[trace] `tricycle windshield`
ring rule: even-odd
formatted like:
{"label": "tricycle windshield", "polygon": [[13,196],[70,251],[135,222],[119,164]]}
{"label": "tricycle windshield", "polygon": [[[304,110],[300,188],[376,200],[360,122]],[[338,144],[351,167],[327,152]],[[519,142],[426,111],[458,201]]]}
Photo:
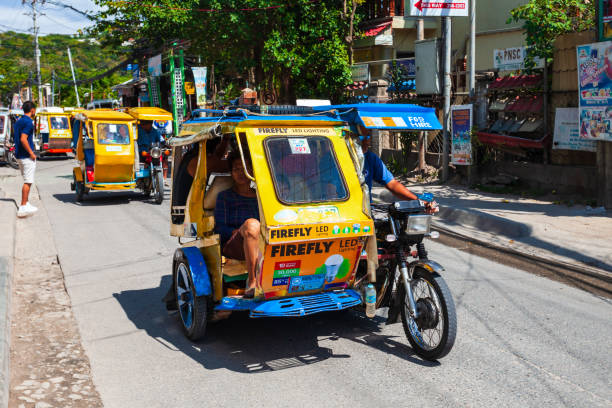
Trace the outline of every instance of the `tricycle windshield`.
{"label": "tricycle windshield", "polygon": [[0,135],[4,134],[5,130],[5,116],[0,115]]}
{"label": "tricycle windshield", "polygon": [[98,143],[103,144],[119,144],[126,145],[130,143],[129,132],[128,125],[124,124],[100,123],[97,126]]}
{"label": "tricycle windshield", "polygon": [[68,130],[69,128],[69,122],[67,117],[63,116],[53,116],[50,118],[51,128],[51,129],[56,130]]}
{"label": "tricycle windshield", "polygon": [[286,204],[314,203],[319,202],[342,201],[349,199],[345,181],[339,168],[333,146],[325,136],[290,136],[288,137],[270,137],[266,139],[264,145],[269,166],[271,170],[275,189],[279,201]]}

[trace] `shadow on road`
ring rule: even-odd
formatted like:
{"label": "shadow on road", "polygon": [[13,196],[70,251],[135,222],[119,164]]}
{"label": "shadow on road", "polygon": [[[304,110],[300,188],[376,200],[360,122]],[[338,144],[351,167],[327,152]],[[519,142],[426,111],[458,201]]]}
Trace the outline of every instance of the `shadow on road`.
{"label": "shadow on road", "polygon": [[[132,191],[126,192],[115,192],[95,191],[85,196],[82,202],[76,202],[76,193],[61,193],[53,194],[54,198],[64,203],[80,206],[97,206],[122,205],[134,201],[139,201],[148,202],[155,205],[152,198],[147,198],[141,193]],[[170,195],[169,191],[167,189],[164,193],[164,199],[169,199]]]}
{"label": "shadow on road", "polygon": [[113,295],[138,329],[145,330],[147,334],[166,347],[183,353],[210,370],[223,368],[242,373],[256,373],[283,370],[317,363],[332,358],[351,358],[349,354],[335,354],[333,350],[319,345],[319,341],[334,341],[345,339],[371,347],[381,352],[394,355],[411,363],[428,366],[436,366],[440,363],[424,361],[414,355],[413,350],[402,342],[406,338],[379,334],[384,324],[380,319],[371,320],[354,311],[324,313],[302,318],[273,318],[251,319],[247,313],[234,313],[229,319],[208,325],[205,339],[198,343],[190,342],[184,335],[176,313],[169,314],[161,300],[170,284],[170,276],[164,276],[158,288],[124,291]]}

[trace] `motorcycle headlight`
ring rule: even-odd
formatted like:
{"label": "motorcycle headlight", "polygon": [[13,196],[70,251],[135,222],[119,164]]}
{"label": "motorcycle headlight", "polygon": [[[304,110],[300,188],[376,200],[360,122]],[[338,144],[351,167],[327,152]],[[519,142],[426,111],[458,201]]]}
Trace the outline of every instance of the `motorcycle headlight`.
{"label": "motorcycle headlight", "polygon": [[432,215],[410,215],[407,221],[406,232],[409,235],[423,235],[429,233],[431,223]]}
{"label": "motorcycle headlight", "polygon": [[160,157],[161,155],[161,149],[158,147],[153,147],[150,152],[151,157],[156,159]]}

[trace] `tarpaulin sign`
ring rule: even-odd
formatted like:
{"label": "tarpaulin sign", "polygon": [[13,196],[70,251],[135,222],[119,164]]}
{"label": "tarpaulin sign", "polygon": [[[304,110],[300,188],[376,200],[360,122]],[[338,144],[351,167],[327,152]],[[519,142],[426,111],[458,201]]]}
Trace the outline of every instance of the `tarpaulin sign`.
{"label": "tarpaulin sign", "polygon": [[449,17],[462,16],[467,17],[469,9],[469,0],[410,0],[410,16],[440,16]]}
{"label": "tarpaulin sign", "polygon": [[148,72],[150,76],[155,76],[153,77],[161,76],[162,74],[162,58],[161,54],[158,54],[148,60]]}
{"label": "tarpaulin sign", "polygon": [[207,67],[192,67],[192,70],[194,77],[195,88],[197,104],[199,106],[204,106],[206,103],[206,85]]}
{"label": "tarpaulin sign", "polygon": [[457,165],[468,165],[472,164],[471,127],[472,129],[473,105],[469,104],[470,105],[456,105],[451,107],[451,126],[452,130],[451,139],[451,163]]}
{"label": "tarpaulin sign", "polygon": [[612,41],[577,46],[577,56],[579,91],[580,126],[580,137],[586,139],[612,141]]}
{"label": "tarpaulin sign", "polygon": [[555,118],[555,126],[554,130],[553,149],[572,150],[588,151],[595,152],[597,142],[593,140],[581,139],[579,133],[579,117],[578,108],[557,108]]}

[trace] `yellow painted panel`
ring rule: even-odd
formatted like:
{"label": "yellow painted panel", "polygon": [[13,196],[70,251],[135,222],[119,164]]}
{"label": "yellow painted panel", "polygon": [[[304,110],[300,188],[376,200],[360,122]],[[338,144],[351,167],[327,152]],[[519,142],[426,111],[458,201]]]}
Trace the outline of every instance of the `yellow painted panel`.
{"label": "yellow painted panel", "polygon": [[[270,131],[266,134],[252,128],[237,128],[236,133],[246,132],[253,165],[254,176],[257,181],[257,191],[260,204],[260,217],[263,225],[270,228],[275,227],[323,224],[329,226],[342,225],[343,229],[347,225],[357,224],[370,226],[369,234],[372,234],[371,221],[362,211],[363,192],[351,157],[340,129],[328,125],[320,127],[322,134],[334,134],[328,137],[333,147],[349,193],[349,198],[345,201],[289,205],[281,203],[278,199],[273,185],[271,173],[264,150],[264,139],[281,134],[289,136],[294,134],[305,135],[304,131],[290,128],[286,132],[269,127]],[[289,217],[282,217],[287,213],[296,214]],[[317,133],[309,131],[308,134],[317,135]],[[311,122],[307,128],[314,128]],[[266,239],[270,238],[269,234]]]}

